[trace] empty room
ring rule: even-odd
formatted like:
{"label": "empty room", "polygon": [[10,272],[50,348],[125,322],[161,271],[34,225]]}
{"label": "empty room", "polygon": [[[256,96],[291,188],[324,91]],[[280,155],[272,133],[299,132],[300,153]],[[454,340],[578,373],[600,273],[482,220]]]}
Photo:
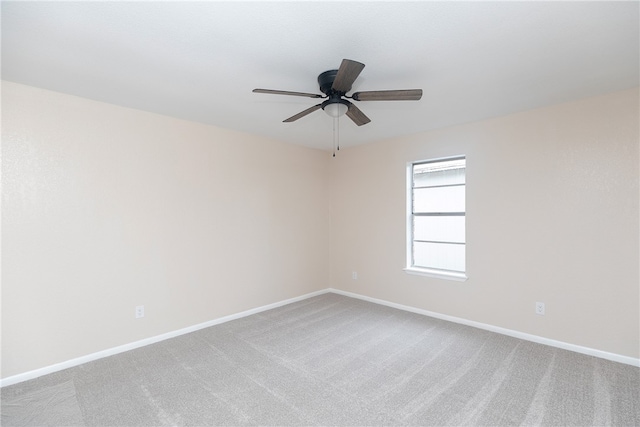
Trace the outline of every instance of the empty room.
{"label": "empty room", "polygon": [[135,426],[268,425],[277,426],[640,425],[640,1],[552,2],[216,2],[97,2],[1,1],[1,130],[2,134],[0,402],[2,426]]}

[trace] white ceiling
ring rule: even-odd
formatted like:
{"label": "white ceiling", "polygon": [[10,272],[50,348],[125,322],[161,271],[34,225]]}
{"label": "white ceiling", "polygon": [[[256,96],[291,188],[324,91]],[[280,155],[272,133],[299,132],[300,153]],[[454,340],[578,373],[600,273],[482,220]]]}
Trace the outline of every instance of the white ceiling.
{"label": "white ceiling", "polygon": [[373,121],[359,128],[345,117],[340,124],[341,146],[346,147],[534,108],[637,86],[639,82],[639,2],[247,2],[2,2],[2,79],[129,107],[244,131],[315,148],[332,149],[332,120],[320,110],[291,124],[281,121],[319,102],[310,98],[251,93],[253,87],[318,93],[317,74],[338,67],[344,57],[367,64],[352,90],[424,89],[421,101],[361,102],[356,105]]}

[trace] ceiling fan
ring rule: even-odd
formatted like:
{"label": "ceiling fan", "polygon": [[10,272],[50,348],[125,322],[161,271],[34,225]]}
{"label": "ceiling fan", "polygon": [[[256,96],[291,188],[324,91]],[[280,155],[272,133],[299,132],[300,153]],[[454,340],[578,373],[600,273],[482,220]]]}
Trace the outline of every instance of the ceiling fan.
{"label": "ceiling fan", "polygon": [[260,93],[299,96],[314,98],[326,98],[326,100],[282,121],[285,122],[293,122],[321,108],[328,114],[335,118],[345,114],[357,125],[361,126],[371,121],[362,111],[346,98],[358,101],[385,101],[408,100],[420,100],[422,96],[422,89],[397,90],[367,91],[355,92],[350,96],[346,95],[351,89],[354,82],[360,74],[365,65],[359,62],[347,59],[343,59],[339,69],[325,71],[318,76],[318,82],[320,90],[324,95],[310,93],[263,89],[254,89],[253,93]]}

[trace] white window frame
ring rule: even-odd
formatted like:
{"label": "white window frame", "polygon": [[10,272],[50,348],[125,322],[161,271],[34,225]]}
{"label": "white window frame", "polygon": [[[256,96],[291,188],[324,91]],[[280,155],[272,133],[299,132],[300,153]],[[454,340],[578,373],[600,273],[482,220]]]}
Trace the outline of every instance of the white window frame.
{"label": "white window frame", "polygon": [[[460,159],[465,159],[465,177],[466,175],[466,155],[458,155],[457,156],[429,159],[417,161],[412,161],[407,163],[406,190],[406,211],[407,215],[406,220],[406,266],[404,270],[406,273],[458,281],[467,281],[466,266],[464,272],[459,272],[434,268],[419,267],[413,265],[413,225],[414,221],[413,204],[413,167],[418,164],[431,163]],[[465,208],[465,223],[466,221],[466,206]],[[465,240],[465,252],[466,250],[466,238]],[[466,188],[466,178],[465,180],[465,190]]]}

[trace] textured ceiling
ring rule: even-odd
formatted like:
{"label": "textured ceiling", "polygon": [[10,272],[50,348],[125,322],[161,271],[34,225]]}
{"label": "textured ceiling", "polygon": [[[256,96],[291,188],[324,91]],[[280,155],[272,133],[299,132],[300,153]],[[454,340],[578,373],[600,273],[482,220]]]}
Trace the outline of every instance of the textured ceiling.
{"label": "textured ceiling", "polygon": [[281,121],[317,103],[314,99],[251,93],[253,87],[319,93],[316,80],[318,73],[337,68],[344,57],[367,64],[352,90],[424,89],[421,101],[359,102],[358,106],[373,122],[358,128],[345,117],[340,123],[341,145],[345,147],[515,112],[632,87],[639,85],[639,2],[153,2],[2,2],[2,79],[129,107],[244,131],[315,148],[332,149],[332,121],[321,110],[290,124]]}

